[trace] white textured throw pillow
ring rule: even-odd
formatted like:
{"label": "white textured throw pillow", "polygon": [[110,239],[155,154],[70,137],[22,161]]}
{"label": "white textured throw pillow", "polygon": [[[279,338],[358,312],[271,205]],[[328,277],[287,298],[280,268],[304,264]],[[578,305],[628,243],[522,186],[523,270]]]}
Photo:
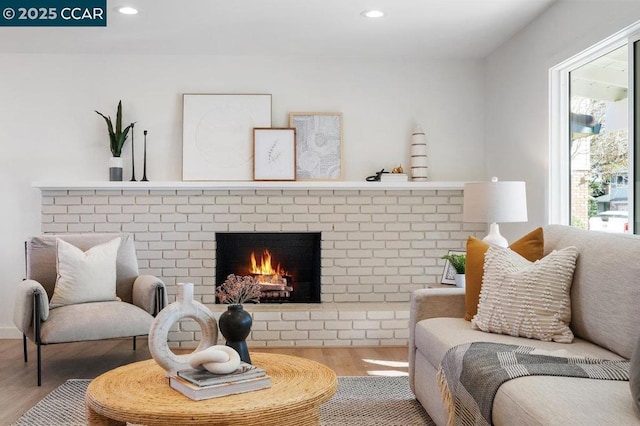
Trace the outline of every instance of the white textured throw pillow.
{"label": "white textured throw pillow", "polygon": [[564,343],[571,343],[574,337],[569,325],[571,318],[570,292],[578,251],[576,247],[569,247],[553,252],[533,263],[509,249],[490,247],[485,256],[484,275],[477,313],[472,320],[472,327],[483,331]]}
{"label": "white textured throw pillow", "polygon": [[116,300],[116,259],[121,240],[117,238],[108,242],[94,246],[85,252],[61,239],[56,239],[57,251],[56,261],[57,277],[53,295],[50,303],[51,307],[89,302],[106,301]]}

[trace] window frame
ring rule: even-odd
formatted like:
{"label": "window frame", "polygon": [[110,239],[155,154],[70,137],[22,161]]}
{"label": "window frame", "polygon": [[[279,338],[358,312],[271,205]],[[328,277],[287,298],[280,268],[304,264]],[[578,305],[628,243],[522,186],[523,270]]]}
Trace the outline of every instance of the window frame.
{"label": "window frame", "polygon": [[635,138],[634,127],[634,91],[634,64],[635,60],[634,43],[640,40],[640,20],[609,37],[553,67],[549,71],[549,161],[547,199],[547,223],[554,224],[570,225],[571,219],[570,192],[570,172],[569,143],[570,134],[569,125],[570,103],[570,72],[626,44],[629,52],[629,79],[628,83],[629,125],[628,133],[629,147],[629,169],[628,173],[629,187],[628,193],[629,219],[629,233],[634,233],[634,222],[636,208],[634,200],[635,180],[635,168],[640,166],[635,162],[634,153]]}

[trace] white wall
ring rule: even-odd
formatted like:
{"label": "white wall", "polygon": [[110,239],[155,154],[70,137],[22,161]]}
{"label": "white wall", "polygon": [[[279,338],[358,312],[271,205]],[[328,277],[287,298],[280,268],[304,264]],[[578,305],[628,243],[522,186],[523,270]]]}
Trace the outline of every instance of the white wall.
{"label": "white wall", "polygon": [[485,156],[488,176],[497,176],[503,180],[525,180],[527,184],[529,216],[529,223],[505,225],[501,226],[503,233],[510,241],[534,227],[545,224],[547,219],[547,200],[549,141],[549,92],[548,83],[549,69],[640,19],[640,1],[592,1],[560,0],[526,28],[486,58],[486,103],[485,109],[486,149]]}
{"label": "white wall", "polygon": [[[11,335],[14,287],[24,275],[22,244],[26,237],[40,233],[39,191],[32,189],[31,182],[45,180],[106,180],[109,154],[105,124],[94,110],[114,115],[117,101],[122,98],[125,122],[137,121],[136,144],[140,148],[143,129],[148,129],[148,177],[152,180],[181,180],[182,93],[271,93],[273,97],[272,126],[287,126],[289,111],[341,111],[344,115],[345,180],[360,180],[382,168],[390,169],[400,163],[407,167],[409,138],[415,123],[420,123],[428,133],[431,180],[472,180],[484,178],[483,63],[474,60],[464,61],[367,60],[358,58],[288,58],[254,57],[67,55],[0,55],[2,74],[0,81],[0,141],[2,148],[0,175],[4,205],[1,215],[0,266],[2,273],[0,307],[0,338]],[[130,177],[130,142],[125,146],[125,180]],[[141,164],[137,162],[138,179],[141,174]]]}

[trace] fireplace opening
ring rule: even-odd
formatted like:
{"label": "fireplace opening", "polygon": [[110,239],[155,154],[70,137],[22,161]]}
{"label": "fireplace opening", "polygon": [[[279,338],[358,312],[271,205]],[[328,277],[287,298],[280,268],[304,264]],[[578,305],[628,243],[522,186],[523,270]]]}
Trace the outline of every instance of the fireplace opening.
{"label": "fireplace opening", "polygon": [[320,233],[216,233],[216,286],[221,285],[229,274],[242,275],[252,275],[261,284],[262,290],[261,303],[319,303],[321,291],[320,286],[320,269],[321,265],[320,246]]}

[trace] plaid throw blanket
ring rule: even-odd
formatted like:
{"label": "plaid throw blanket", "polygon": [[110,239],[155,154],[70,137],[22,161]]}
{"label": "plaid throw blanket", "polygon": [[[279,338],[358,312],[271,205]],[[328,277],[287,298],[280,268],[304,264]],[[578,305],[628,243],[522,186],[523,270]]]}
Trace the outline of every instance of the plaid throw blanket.
{"label": "plaid throw blanket", "polygon": [[491,425],[493,401],[500,385],[508,380],[525,376],[538,375],[559,376],[628,381],[630,361],[613,361],[576,357],[563,357],[537,354],[538,350],[532,347],[482,342],[474,342],[453,347],[447,352],[440,365],[438,378],[444,402],[449,414],[448,426]]}

